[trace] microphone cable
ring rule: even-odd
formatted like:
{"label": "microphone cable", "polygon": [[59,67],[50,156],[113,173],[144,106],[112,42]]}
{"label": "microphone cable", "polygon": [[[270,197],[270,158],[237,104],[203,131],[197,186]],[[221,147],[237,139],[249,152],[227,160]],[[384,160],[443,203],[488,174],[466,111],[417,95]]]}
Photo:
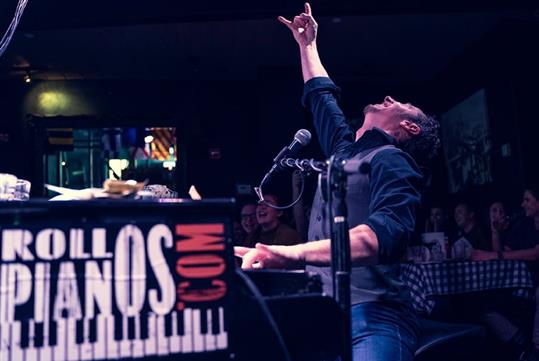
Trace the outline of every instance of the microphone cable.
{"label": "microphone cable", "polygon": [[0,41],[0,56],[1,58],[10,42],[19,23],[28,1],[29,0],[19,0],[16,8],[14,17],[11,22],[6,32]]}

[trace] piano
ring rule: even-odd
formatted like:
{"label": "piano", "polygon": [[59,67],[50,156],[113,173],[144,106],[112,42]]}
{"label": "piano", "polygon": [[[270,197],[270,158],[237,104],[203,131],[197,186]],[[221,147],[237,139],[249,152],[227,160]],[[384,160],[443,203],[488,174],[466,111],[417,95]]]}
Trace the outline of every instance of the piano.
{"label": "piano", "polygon": [[[269,326],[267,315],[260,313],[260,305],[236,275],[231,236],[234,201],[229,198],[197,201],[171,200],[164,202],[117,200],[50,202],[44,201],[0,202],[0,361],[107,360],[230,360],[259,361],[280,359],[279,348],[275,346],[275,332]],[[320,281],[303,272],[280,272],[265,271],[248,274],[264,295],[262,300],[269,308],[293,360],[319,360],[335,358],[341,351],[340,310],[334,300],[322,294]]]}

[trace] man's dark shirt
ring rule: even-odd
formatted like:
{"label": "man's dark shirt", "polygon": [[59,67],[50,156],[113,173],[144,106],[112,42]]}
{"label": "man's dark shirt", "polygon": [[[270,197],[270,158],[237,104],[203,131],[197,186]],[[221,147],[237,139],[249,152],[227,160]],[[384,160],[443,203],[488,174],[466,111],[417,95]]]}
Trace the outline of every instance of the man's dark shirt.
{"label": "man's dark shirt", "polygon": [[[337,103],[338,89],[329,78],[313,78],[305,84],[303,102],[311,109],[316,130],[322,149],[327,157],[335,154],[342,158],[363,157],[362,154],[374,154],[370,160],[367,194],[352,190],[350,180],[347,200],[349,204],[349,226],[354,227],[360,224],[366,224],[374,231],[378,240],[378,260],[380,265],[374,266],[354,267],[352,277],[352,304],[380,300],[406,300],[407,296],[399,279],[398,262],[404,253],[415,226],[415,213],[420,201],[420,191],[422,180],[422,175],[413,159],[405,152],[395,147],[397,141],[379,128],[366,131],[360,139],[354,142],[354,134],[346,122],[343,114]],[[328,235],[316,214],[322,214],[314,205],[320,205],[315,196],[312,213],[314,212],[309,229],[310,236],[317,234]],[[331,281],[327,274],[327,267],[312,270],[319,272],[323,279]],[[358,194],[357,198],[350,199],[351,194]],[[350,210],[355,207],[356,211]]]}
{"label": "man's dark shirt", "polygon": [[477,223],[473,226],[468,233],[460,229],[455,240],[455,241],[462,237],[463,237],[471,244],[474,249],[489,251],[492,250],[491,242],[486,236],[482,229]]}
{"label": "man's dark shirt", "polygon": [[[407,153],[395,148],[383,151],[375,157],[371,163],[370,180],[372,187],[370,209],[370,215],[364,223],[372,229],[378,238],[380,263],[392,263],[399,260],[415,227],[415,212],[420,203],[420,190],[422,183],[422,175],[416,163]],[[317,77],[306,82],[302,102],[310,108],[313,114],[313,120],[320,144],[326,157],[336,153],[346,158],[366,150],[390,144],[396,145],[396,139],[377,128],[366,132],[357,142],[354,141],[355,135],[345,120],[345,116],[337,103],[339,89],[329,78]]]}

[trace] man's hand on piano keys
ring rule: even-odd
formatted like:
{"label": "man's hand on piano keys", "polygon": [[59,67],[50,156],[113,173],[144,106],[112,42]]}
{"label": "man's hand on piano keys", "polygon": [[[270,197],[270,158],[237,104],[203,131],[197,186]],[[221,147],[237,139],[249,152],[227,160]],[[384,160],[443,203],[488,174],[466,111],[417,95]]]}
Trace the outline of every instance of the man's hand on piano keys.
{"label": "man's hand on piano keys", "polygon": [[264,268],[281,269],[295,269],[304,267],[304,262],[299,247],[300,245],[289,246],[267,245],[258,242],[254,248],[242,247],[237,246],[233,248],[235,255],[242,258],[242,269],[260,269]]}

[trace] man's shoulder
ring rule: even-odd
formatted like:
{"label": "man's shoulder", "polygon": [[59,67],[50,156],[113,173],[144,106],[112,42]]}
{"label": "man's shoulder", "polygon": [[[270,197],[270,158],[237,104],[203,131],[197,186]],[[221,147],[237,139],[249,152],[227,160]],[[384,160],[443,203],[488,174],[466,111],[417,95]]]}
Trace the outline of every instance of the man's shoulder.
{"label": "man's shoulder", "polygon": [[406,164],[410,166],[415,169],[419,168],[417,164],[410,154],[399,148],[394,145],[389,144],[377,147],[372,151],[372,162],[383,163],[388,165],[397,164]]}

